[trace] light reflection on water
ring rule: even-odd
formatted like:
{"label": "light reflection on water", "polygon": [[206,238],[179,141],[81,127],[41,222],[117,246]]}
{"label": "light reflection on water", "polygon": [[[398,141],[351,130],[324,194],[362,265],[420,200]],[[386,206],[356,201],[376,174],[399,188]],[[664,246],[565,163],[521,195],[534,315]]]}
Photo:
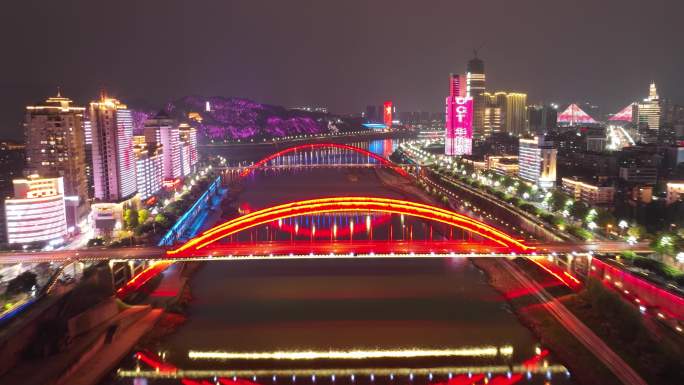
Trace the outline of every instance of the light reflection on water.
{"label": "light reflection on water", "polygon": [[[564,369],[556,366],[547,351],[541,359],[538,343],[532,334],[518,322],[503,299],[487,284],[485,276],[466,259],[442,259],[426,260],[393,260],[257,261],[208,263],[193,277],[191,288],[193,300],[188,309],[188,321],[166,338],[144,348],[148,352],[165,352],[166,364],[187,370],[223,370],[215,380],[222,384],[248,385],[289,384],[417,384],[511,384],[516,383],[543,384],[551,380],[557,384],[570,383]],[[415,200],[383,185],[372,170],[332,170],[257,174],[246,183],[237,203],[258,209],[287,201],[335,195],[371,195]],[[512,346],[512,354],[481,357],[438,357],[358,360],[352,363],[335,360],[308,362],[273,360],[196,361],[188,358],[189,351],[271,352],[278,350],[313,350],[320,351],[362,349],[398,350],[407,348],[442,349],[481,346]],[[163,380],[155,379],[118,379],[117,384],[216,384],[212,375],[203,378]],[[380,155],[389,156],[398,143],[390,139],[360,145]],[[151,364],[130,359],[120,365],[123,370],[155,370]],[[525,365],[534,359],[535,370]]]}

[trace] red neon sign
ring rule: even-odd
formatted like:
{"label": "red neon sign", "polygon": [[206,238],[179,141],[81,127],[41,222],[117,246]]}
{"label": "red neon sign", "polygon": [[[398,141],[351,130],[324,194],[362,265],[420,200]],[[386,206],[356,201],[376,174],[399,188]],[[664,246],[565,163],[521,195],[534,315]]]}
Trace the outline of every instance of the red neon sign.
{"label": "red neon sign", "polygon": [[473,115],[473,99],[470,97],[460,97],[450,96],[446,98],[446,121],[445,144],[445,154],[453,156],[456,155],[468,155],[472,153],[472,147],[473,129],[472,125]]}
{"label": "red neon sign", "polygon": [[386,101],[384,102],[383,111],[384,123],[387,129],[391,129],[392,125],[392,119],[393,105],[392,101]]}

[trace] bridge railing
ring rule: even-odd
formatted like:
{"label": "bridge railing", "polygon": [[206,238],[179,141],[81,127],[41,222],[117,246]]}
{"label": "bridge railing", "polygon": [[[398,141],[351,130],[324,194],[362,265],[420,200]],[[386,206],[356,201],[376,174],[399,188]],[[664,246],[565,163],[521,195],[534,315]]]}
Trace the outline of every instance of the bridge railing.
{"label": "bridge railing", "polygon": [[187,229],[192,223],[200,212],[205,209],[208,203],[213,195],[221,185],[222,179],[220,174],[210,185],[207,189],[195,202],[176,222],[173,226],[159,241],[158,246],[170,246],[182,237]]}

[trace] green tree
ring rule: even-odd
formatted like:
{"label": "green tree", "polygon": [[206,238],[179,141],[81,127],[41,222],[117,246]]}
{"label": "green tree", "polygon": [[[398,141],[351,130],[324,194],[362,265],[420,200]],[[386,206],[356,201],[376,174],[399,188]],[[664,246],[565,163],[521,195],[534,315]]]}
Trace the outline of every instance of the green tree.
{"label": "green tree", "polygon": [[149,211],[146,209],[142,209],[138,211],[138,223],[141,224],[145,223],[149,217]]}
{"label": "green tree", "polygon": [[138,214],[135,209],[131,209],[129,208],[124,211],[123,219],[124,221],[124,225],[127,229],[131,229],[135,228],[138,224]]}
{"label": "green tree", "polygon": [[160,213],[155,216],[154,220],[157,224],[158,225],[164,229],[166,229],[170,227],[170,223],[171,223],[169,219],[165,214]]}
{"label": "green tree", "polygon": [[597,216],[595,220],[598,226],[606,228],[609,225],[615,228],[617,221],[613,214],[607,210],[603,209],[599,209],[597,212]]}
{"label": "green tree", "polygon": [[628,237],[632,237],[637,240],[641,239],[642,238],[646,235],[646,231],[645,227],[637,224],[634,224],[628,228],[627,233]]}
{"label": "green tree", "polygon": [[585,221],[586,217],[589,212],[590,208],[589,207],[586,203],[582,202],[575,202],[570,208],[570,214],[575,218],[582,221]]}
{"label": "green tree", "polygon": [[11,295],[16,295],[16,294],[29,292],[37,283],[37,277],[35,273],[28,271],[26,271],[9,281],[6,290],[6,294]]}

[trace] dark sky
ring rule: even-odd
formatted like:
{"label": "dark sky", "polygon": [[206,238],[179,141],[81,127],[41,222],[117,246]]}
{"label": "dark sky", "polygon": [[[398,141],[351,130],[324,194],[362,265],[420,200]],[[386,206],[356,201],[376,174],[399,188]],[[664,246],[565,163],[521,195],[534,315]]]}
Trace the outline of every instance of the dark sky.
{"label": "dark sky", "polygon": [[646,94],[650,80],[657,81],[661,95],[684,104],[684,0],[414,0],[263,0],[221,1],[185,0],[50,1],[12,0],[3,2],[0,20],[0,137],[20,137],[24,106],[54,93],[58,84],[65,94],[83,103],[94,98],[103,86],[128,104],[146,102],[161,106],[165,101],[189,94],[241,96],[264,102],[289,106],[304,104],[326,105],[334,112],[361,111],[365,105],[392,98],[401,110],[442,111],[448,72],[463,72],[474,47],[484,44],[479,56],[486,62],[489,89],[527,91],[530,101],[592,101],[608,113]]}

